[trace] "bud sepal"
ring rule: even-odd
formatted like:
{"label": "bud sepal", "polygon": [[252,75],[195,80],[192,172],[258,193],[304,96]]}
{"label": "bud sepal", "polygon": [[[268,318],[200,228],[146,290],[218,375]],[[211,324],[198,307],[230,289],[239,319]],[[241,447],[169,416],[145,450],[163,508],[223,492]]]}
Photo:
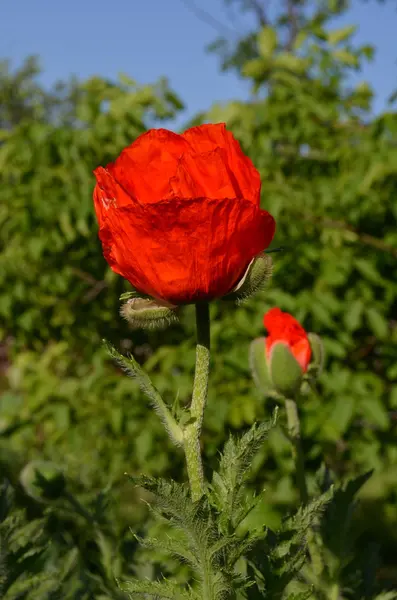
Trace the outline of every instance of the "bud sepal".
{"label": "bud sepal", "polygon": [[287,398],[295,397],[300,390],[303,379],[304,373],[301,366],[292,353],[288,345],[281,341],[273,344],[271,348],[267,359],[269,367],[270,377],[275,391],[283,396]]}
{"label": "bud sepal", "polygon": [[243,276],[234,289],[223,298],[225,300],[237,301],[238,305],[265,287],[272,275],[273,269],[273,262],[270,256],[264,252],[263,252],[252,259]]}
{"label": "bud sepal", "polygon": [[308,373],[310,378],[316,378],[321,375],[324,367],[325,359],[325,351],[323,343],[320,337],[316,333],[308,333],[308,338],[311,350],[311,360],[308,369]]}
{"label": "bud sepal", "polygon": [[271,395],[274,390],[273,384],[271,380],[268,363],[266,359],[265,351],[266,337],[262,337],[256,339],[251,342],[249,352],[249,360],[252,376],[258,389],[266,395]]}

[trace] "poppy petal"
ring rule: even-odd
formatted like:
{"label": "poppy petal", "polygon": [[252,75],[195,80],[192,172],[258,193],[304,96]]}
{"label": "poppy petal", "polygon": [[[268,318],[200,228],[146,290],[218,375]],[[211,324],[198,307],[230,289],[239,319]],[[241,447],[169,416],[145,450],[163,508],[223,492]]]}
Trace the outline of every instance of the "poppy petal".
{"label": "poppy petal", "polygon": [[160,201],[170,196],[170,179],[175,176],[179,160],[183,154],[192,150],[187,141],[181,136],[164,129],[153,129],[142,135],[132,144],[123,151],[112,166],[112,175],[124,188],[129,194],[141,203],[151,203]]}
{"label": "poppy petal", "polygon": [[221,297],[235,287],[253,258],[268,247],[274,235],[275,223],[272,215],[259,209],[260,181],[259,174],[248,157],[244,155],[237,141],[223,124],[194,127],[180,135],[161,129],[149,130],[122,152],[115,162],[94,171],[97,181],[94,193],[94,204],[100,228],[99,234],[105,257],[114,271],[128,279],[137,289],[163,301],[180,304]]}
{"label": "poppy petal", "polygon": [[269,358],[272,347],[275,343],[284,342],[289,346],[290,350],[304,371],[306,371],[311,358],[311,349],[307,334],[305,330],[297,320],[293,316],[288,313],[281,311],[278,307],[274,307],[267,312],[264,316],[264,325],[268,332],[266,340],[266,353]]}
{"label": "poppy petal", "polygon": [[204,154],[184,154],[180,159],[176,175],[171,181],[171,185],[174,197],[194,197],[202,196],[213,199],[234,198],[239,198],[244,199],[239,188],[226,164],[225,150],[221,148],[217,148]]}
{"label": "poppy petal", "polygon": [[311,358],[311,349],[309,341],[307,337],[303,337],[292,345],[291,350],[292,353],[298,362],[301,366],[303,371],[306,371]]}
{"label": "poppy petal", "polygon": [[272,215],[253,206],[251,202],[232,199],[215,200],[206,198],[178,199],[164,201],[154,204],[142,205],[131,199],[130,204],[119,207],[114,202],[106,211],[101,208],[101,195],[105,192],[98,187],[95,196],[100,229],[99,235],[103,244],[104,254],[112,269],[130,281],[134,287],[160,300],[165,300],[175,305],[220,297],[229,292],[241,277],[252,258],[268,246],[274,234],[275,224]]}
{"label": "poppy petal", "polygon": [[224,123],[218,124],[209,124],[191,128],[184,132],[182,136],[198,154],[210,152],[216,148],[220,148],[224,150],[226,159],[225,161],[234,180],[234,188],[239,190],[238,196],[249,200],[255,204],[259,205],[260,201],[260,196],[261,182],[259,173],[253,164],[250,158],[245,155],[241,149],[240,145],[231,132],[227,130]]}

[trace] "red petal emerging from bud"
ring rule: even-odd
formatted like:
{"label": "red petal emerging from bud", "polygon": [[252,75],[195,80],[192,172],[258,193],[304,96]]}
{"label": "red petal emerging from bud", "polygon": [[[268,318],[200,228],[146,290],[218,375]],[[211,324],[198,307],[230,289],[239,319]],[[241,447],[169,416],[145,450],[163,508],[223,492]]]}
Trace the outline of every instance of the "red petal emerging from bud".
{"label": "red petal emerging from bud", "polygon": [[266,353],[269,358],[273,344],[277,342],[283,342],[288,345],[291,352],[305,373],[311,358],[311,348],[306,331],[294,317],[288,313],[284,313],[278,308],[273,308],[266,313],[264,317],[264,324],[268,332],[266,340]]}

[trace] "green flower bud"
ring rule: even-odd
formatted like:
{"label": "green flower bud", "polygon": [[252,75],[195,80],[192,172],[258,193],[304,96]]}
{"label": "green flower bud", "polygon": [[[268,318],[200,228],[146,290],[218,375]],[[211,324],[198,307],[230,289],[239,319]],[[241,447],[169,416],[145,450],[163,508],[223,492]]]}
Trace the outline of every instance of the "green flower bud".
{"label": "green flower bud", "polygon": [[170,307],[158,304],[155,300],[147,298],[134,297],[127,300],[122,306],[120,310],[121,317],[124,317],[133,328],[164,328],[174,322],[178,322],[176,307]]}
{"label": "green flower bud", "polygon": [[36,500],[43,502],[47,502],[56,500],[61,497],[65,489],[66,481],[64,476],[60,467],[51,462],[38,460],[29,462],[23,469],[20,474],[20,482],[26,493]]}
{"label": "green flower bud", "polygon": [[303,380],[303,370],[291,352],[287,344],[281,342],[277,342],[273,344],[269,353],[266,352],[266,338],[262,337],[254,340],[250,346],[250,367],[255,384],[262,393],[267,396],[273,395],[274,396],[293,397],[299,390]]}
{"label": "green flower bud", "polygon": [[263,252],[252,260],[242,278],[234,289],[222,299],[236,301],[238,304],[242,302],[253,295],[260,290],[263,289],[272,276],[273,264],[271,256]]}

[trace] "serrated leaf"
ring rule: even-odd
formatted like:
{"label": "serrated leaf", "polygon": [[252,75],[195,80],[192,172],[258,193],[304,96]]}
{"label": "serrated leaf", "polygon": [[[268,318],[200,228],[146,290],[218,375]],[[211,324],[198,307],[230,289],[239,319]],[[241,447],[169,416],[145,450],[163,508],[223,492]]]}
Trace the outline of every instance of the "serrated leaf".
{"label": "serrated leaf", "polygon": [[229,438],[225,445],[220,461],[218,473],[214,474],[212,485],[213,496],[220,513],[220,524],[227,532],[230,522],[235,529],[253,507],[254,503],[246,502],[246,493],[244,489],[244,484],[248,476],[253,459],[271,430],[276,424],[278,413],[275,409],[272,420],[259,424],[255,424],[239,439]]}
{"label": "serrated leaf", "polygon": [[137,581],[119,582],[119,586],[122,591],[127,592],[130,596],[130,598],[139,597],[146,597],[148,596],[156,600],[191,600],[192,596],[188,590],[184,591],[181,590],[179,585],[166,580],[156,582],[146,581]]}

